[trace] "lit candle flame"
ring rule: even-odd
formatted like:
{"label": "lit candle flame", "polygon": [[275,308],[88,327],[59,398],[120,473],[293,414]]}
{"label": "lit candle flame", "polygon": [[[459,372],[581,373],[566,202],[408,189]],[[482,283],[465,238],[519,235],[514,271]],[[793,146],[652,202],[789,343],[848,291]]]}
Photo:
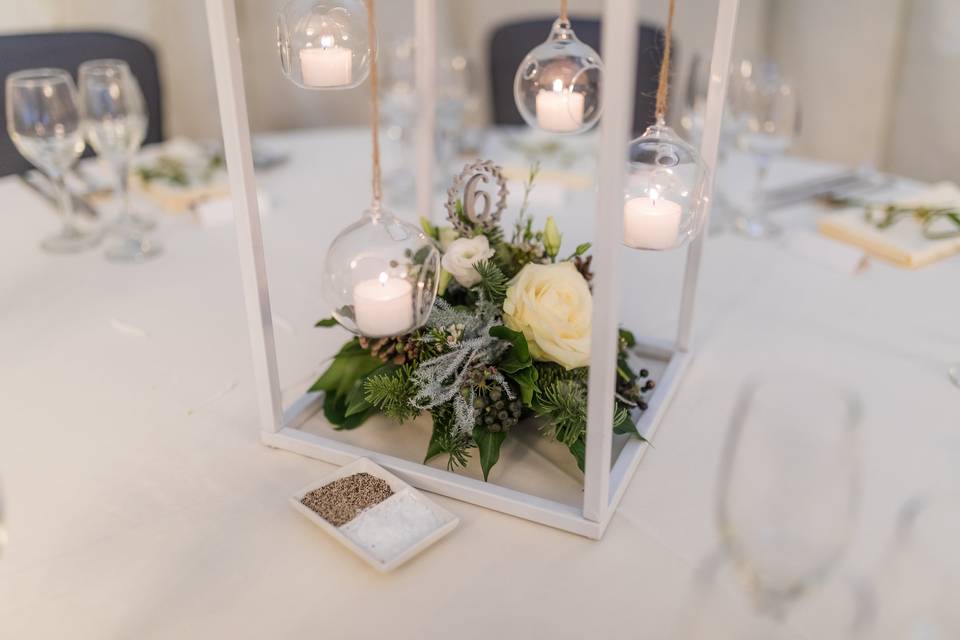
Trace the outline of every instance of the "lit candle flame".
{"label": "lit candle flame", "polygon": [[385,272],[381,272],[378,278],[379,282],[380,282],[381,286],[385,286],[388,280],[388,276]]}
{"label": "lit candle flame", "polygon": [[320,38],[320,46],[326,49],[334,46],[335,42],[333,36],[329,35],[325,35]]}
{"label": "lit candle flame", "polygon": [[554,79],[552,86],[554,93],[562,93],[563,89],[563,81],[560,79]]}

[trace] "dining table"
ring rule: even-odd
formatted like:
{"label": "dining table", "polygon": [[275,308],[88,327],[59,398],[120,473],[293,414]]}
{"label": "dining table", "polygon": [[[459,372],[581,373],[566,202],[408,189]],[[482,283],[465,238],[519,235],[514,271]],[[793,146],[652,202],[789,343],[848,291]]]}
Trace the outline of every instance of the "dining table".
{"label": "dining table", "polygon": [[[769,212],[784,229],[777,238],[744,238],[723,222],[750,191],[749,170],[718,173],[718,201],[700,272],[691,365],[601,541],[595,541],[438,495],[430,497],[461,519],[452,534],[390,574],[375,572],[289,506],[289,495],[335,469],[334,465],[260,444],[254,377],[234,226],[230,218],[204,222],[191,212],[157,215],[163,255],[142,263],[117,264],[96,249],[73,255],[44,254],[38,244],[59,223],[54,209],[13,175],[0,180],[0,500],[6,543],[0,550],[0,639],[133,638],[733,638],[771,624],[779,638],[870,638],[884,611],[883,573],[896,552],[896,527],[906,505],[919,496],[960,488],[960,391],[946,372],[960,357],[960,258],[952,257],[912,272],[866,257],[815,234],[815,219],[830,212],[810,199]],[[851,389],[861,401],[861,492],[855,524],[837,566],[774,624],[758,611],[739,572],[726,560],[717,524],[718,471],[735,404],[745,381],[766,371],[801,371]],[[284,403],[291,403],[313,382],[348,333],[313,325],[330,313],[319,294],[324,252],[338,231],[359,217],[371,200],[369,131],[348,127],[261,133],[254,140],[284,159],[256,173],[263,199],[262,226]],[[539,224],[553,215],[567,251],[591,238],[597,215],[593,156],[597,139],[588,136],[559,151],[513,129],[489,129],[479,136],[474,154],[502,163],[510,179],[509,215],[516,215],[523,189],[518,178],[537,157],[543,165],[528,207]],[[622,249],[620,321],[638,334],[671,339],[676,331],[685,251],[641,252]],[[384,159],[386,206],[414,223],[422,215],[442,224],[444,190],[459,168],[455,159],[437,170],[435,211],[415,211],[409,187],[409,149],[387,148]],[[789,156],[774,161],[769,184],[782,186],[838,171],[825,161]],[[884,189],[910,189],[914,181],[895,178]]]}

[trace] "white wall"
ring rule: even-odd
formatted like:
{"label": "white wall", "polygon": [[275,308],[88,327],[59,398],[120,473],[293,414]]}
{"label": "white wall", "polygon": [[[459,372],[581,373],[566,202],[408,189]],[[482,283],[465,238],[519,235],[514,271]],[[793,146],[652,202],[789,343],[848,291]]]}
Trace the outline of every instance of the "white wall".
{"label": "white wall", "polygon": [[891,130],[885,150],[885,161],[891,171],[930,181],[949,179],[960,182],[960,0],[915,0],[910,3],[904,48],[899,69],[899,90],[895,97]]}
{"label": "white wall", "polygon": [[769,45],[770,53],[797,87],[802,113],[802,130],[794,148],[795,152],[853,165],[864,163],[883,165],[888,130],[891,122],[905,0],[772,0],[771,7]]}

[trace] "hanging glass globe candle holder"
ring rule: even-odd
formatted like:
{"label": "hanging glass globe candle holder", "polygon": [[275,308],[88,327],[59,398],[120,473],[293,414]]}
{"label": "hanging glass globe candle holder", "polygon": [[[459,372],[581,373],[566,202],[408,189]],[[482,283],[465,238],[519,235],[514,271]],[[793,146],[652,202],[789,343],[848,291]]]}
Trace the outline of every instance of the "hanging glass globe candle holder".
{"label": "hanging glass globe candle holder", "polygon": [[603,75],[603,64],[597,52],[577,38],[564,14],[555,21],[547,40],[530,51],[520,64],[515,77],[514,96],[520,114],[529,126],[552,133],[575,134],[589,130],[598,122],[602,109],[600,86]]}
{"label": "hanging glass globe candle holder", "polygon": [[424,325],[432,308],[438,289],[439,253],[432,241],[418,228],[375,206],[364,212],[359,221],[349,226],[334,239],[326,254],[323,276],[323,297],[333,311],[333,316],[340,324],[353,333],[369,337],[382,337],[404,335]]}
{"label": "hanging glass globe candle holder", "polygon": [[[322,277],[322,295],[338,322],[353,333],[372,338],[400,336],[411,332],[425,325],[433,306],[439,285],[440,259],[439,252],[432,240],[421,229],[401,220],[382,208],[381,177],[379,142],[379,110],[377,60],[374,54],[370,71],[372,150],[372,204],[359,220],[346,228],[333,241],[326,252]],[[374,0],[369,0],[366,31],[375,42]]]}
{"label": "hanging glass globe candle holder", "polygon": [[363,0],[292,0],[279,11],[277,23],[277,41],[283,74],[298,86],[309,89],[345,89],[359,86],[367,77],[375,48],[367,24],[368,12]]}
{"label": "hanging glass globe candle holder", "polygon": [[665,250],[680,247],[701,230],[704,216],[707,168],[696,149],[683,140],[661,119],[630,143],[629,150],[624,203],[624,243],[633,248],[651,250]]}

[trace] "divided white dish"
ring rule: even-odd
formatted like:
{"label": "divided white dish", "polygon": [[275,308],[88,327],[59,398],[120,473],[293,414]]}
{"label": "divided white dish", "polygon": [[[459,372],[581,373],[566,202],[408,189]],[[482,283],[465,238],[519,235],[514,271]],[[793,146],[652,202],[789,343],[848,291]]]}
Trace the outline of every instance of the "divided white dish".
{"label": "divided white dish", "polygon": [[[291,506],[296,510],[363,559],[378,571],[389,572],[405,562],[445,536],[459,524],[459,518],[435,503],[413,487],[367,458],[360,458],[300,490],[290,497]],[[396,498],[402,492],[406,492],[415,497],[417,501],[431,510],[440,522],[436,528],[387,561],[382,561],[366,549],[356,543],[341,530],[301,503],[306,494],[341,478],[364,472],[383,480],[390,486],[394,495],[364,512],[365,513]]]}

